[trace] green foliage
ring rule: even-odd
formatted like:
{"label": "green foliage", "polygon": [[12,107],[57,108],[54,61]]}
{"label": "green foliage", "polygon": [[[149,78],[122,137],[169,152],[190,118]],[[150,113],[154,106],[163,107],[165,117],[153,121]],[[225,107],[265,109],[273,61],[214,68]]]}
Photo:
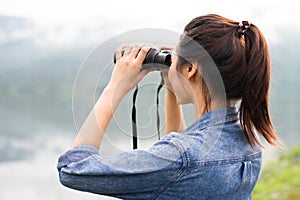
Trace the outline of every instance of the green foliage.
{"label": "green foliage", "polygon": [[255,200],[263,199],[266,200],[296,200],[300,199],[300,146],[296,148],[281,155],[277,161],[268,164],[264,167],[262,172],[261,177],[254,191],[253,198]]}

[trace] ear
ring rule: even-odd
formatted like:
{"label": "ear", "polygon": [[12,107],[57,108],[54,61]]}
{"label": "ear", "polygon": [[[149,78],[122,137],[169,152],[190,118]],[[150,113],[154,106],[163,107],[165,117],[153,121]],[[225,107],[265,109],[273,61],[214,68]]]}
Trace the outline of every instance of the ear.
{"label": "ear", "polygon": [[186,69],[187,76],[186,76],[188,80],[189,80],[194,77],[195,77],[196,73],[197,75],[197,70],[198,68],[196,64],[195,63],[189,64],[191,63],[185,65]]}

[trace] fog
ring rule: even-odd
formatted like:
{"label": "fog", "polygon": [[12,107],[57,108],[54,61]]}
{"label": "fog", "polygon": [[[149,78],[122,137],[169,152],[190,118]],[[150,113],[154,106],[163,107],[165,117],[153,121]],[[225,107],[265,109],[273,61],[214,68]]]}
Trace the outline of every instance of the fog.
{"label": "fog", "polygon": [[[159,29],[180,34],[185,24],[194,17],[209,13],[216,13],[235,20],[249,20],[261,28],[270,45],[272,66],[270,100],[272,119],[277,132],[288,148],[300,144],[300,135],[298,129],[300,110],[298,104],[300,96],[299,62],[300,28],[300,13],[294,1],[276,2],[252,1],[244,5],[237,1],[216,2],[196,1],[184,1],[185,3],[151,1],[147,9],[141,1],[108,1],[104,2],[92,1],[79,2],[67,1],[35,1],[2,0],[0,4],[0,178],[0,199],[6,200],[31,199],[110,199],[105,197],[74,191],[61,186],[57,178],[56,164],[58,156],[69,148],[81,124],[109,79],[112,67],[111,59],[116,46],[104,49],[101,58],[92,60],[95,66],[99,64],[100,76],[96,83],[89,82],[89,77],[83,77],[80,83],[85,87],[74,87],[80,70],[93,53],[106,42],[119,35],[134,30],[145,28]],[[137,101],[137,112],[140,138],[138,147],[146,148],[156,141],[155,128],[155,94],[157,85],[160,81],[158,73],[154,72],[145,79]],[[123,101],[109,127],[100,153],[104,156],[112,156],[132,148],[131,139],[131,122],[132,90]],[[193,122],[192,107],[188,105],[183,107],[187,125]],[[160,110],[163,132],[164,126],[164,89],[160,95],[161,105]],[[266,149],[267,160],[272,158],[275,152],[271,149]],[[158,36],[157,42],[169,43]]]}

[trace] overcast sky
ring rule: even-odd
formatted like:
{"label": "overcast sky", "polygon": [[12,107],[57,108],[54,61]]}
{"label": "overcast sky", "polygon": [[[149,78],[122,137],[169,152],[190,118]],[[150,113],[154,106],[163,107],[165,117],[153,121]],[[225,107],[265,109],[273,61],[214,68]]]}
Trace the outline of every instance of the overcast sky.
{"label": "overcast sky", "polygon": [[193,18],[200,15],[211,13],[219,14],[237,21],[248,20],[257,25],[263,32],[269,42],[276,43],[281,41],[279,29],[286,29],[300,33],[300,10],[295,0],[276,1],[251,0],[253,1],[221,0],[186,0],[182,1],[152,0],[147,1],[143,0],[107,0],[103,1],[97,0],[86,0],[82,1],[66,0],[0,0],[0,15],[5,16],[22,17],[32,19],[36,27],[25,30],[18,30],[17,33],[6,35],[0,31],[0,42],[8,39],[23,38],[39,35],[36,42],[41,44],[48,43],[56,45],[66,45],[73,42],[78,39],[80,30],[85,29],[86,40],[91,42],[105,40],[114,35],[134,29],[143,28],[162,28],[178,32],[182,31],[184,26]]}

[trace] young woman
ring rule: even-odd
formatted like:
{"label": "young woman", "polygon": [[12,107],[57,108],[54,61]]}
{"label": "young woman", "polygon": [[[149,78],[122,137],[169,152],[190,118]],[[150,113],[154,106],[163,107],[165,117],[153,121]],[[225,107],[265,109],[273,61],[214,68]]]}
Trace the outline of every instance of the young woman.
{"label": "young woman", "polygon": [[[172,64],[168,73],[164,72],[164,78],[167,86],[166,93],[166,136],[147,150],[135,150],[123,153],[113,159],[104,159],[99,156],[99,150],[103,136],[116,108],[126,93],[132,89],[149,71],[140,69],[149,47],[128,46],[118,49],[116,56],[116,64],[110,81],[99,98],[92,111],[81,128],[73,144],[72,149],[61,155],[58,161],[58,167],[60,182],[64,185],[74,189],[126,199],[251,199],[253,189],[258,179],[262,162],[262,150],[258,135],[262,136],[269,144],[278,145],[279,139],[274,132],[270,119],[268,108],[268,94],[270,79],[270,62],[268,46],[261,32],[256,26],[245,21],[239,23],[217,15],[205,15],[194,19],[187,25],[172,57]],[[195,122],[189,127],[185,128],[180,104],[192,103],[194,107]],[[120,55],[123,50],[125,55]]]}

